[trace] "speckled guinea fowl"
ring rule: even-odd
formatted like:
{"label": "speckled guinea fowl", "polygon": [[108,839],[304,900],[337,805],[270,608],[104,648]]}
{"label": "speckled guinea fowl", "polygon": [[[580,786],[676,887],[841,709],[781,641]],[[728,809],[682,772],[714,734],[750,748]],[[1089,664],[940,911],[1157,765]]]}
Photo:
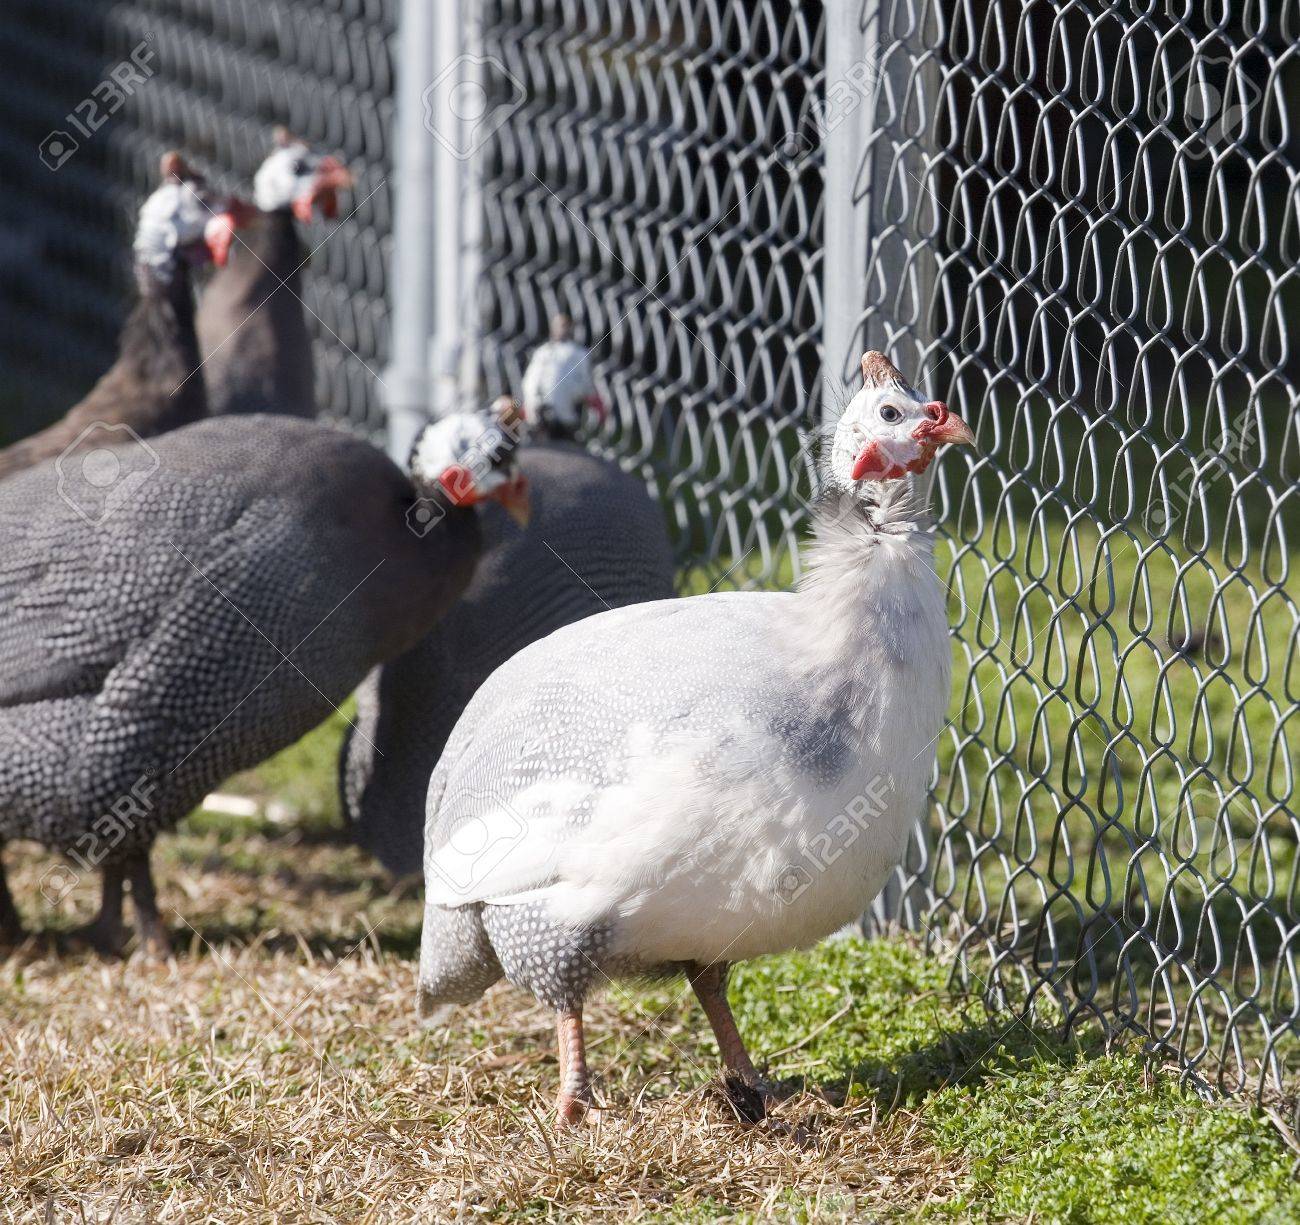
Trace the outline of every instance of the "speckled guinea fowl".
{"label": "speckled guinea fowl", "polygon": [[421,870],[425,805],[429,777],[458,718],[481,683],[517,651],[563,626],[611,608],[673,595],[673,563],[662,514],[641,483],[612,464],[567,443],[521,446],[517,462],[532,491],[532,520],[524,530],[495,509],[484,514],[483,531],[489,546],[471,584],[456,606],[413,649],[369,675],[357,693],[357,733],[350,733],[341,757],[341,799],[358,841],[398,876]]}
{"label": "speckled guinea fowl", "polygon": [[516,652],[559,628],[605,610],[673,595],[674,563],[662,513],[641,482],[606,460],[565,439],[576,435],[584,409],[597,400],[589,372],[577,380],[570,375],[574,356],[559,364],[552,360],[557,336],[572,349],[572,326],[564,316],[552,322],[552,341],[538,350],[524,378],[532,398],[524,403],[531,441],[520,447],[517,460],[532,490],[533,516],[525,531],[495,511],[484,516],[484,531],[492,546],[465,594],[452,611],[407,654],[369,675],[357,693],[357,730],[345,742],[340,763],[341,804],[358,840],[397,876],[421,871],[427,781],[462,710],[484,680]]}
{"label": "speckled guinea fowl", "polygon": [[122,438],[125,426],[144,439],[201,419],[207,412],[203,379],[193,376],[200,362],[194,332],[194,312],[190,268],[222,255],[213,238],[229,233],[234,224],[228,197],[214,195],[175,151],[164,155],[160,169],[162,184],[141,207],[134,243],[134,258],[139,297],[122,329],[117,360],[82,400],[53,425],[0,451],[0,479],[63,453],[69,447],[84,439],[88,450]]}
{"label": "speckled guinea fowl", "polygon": [[[374,665],[410,647],[450,605],[468,583],[481,548],[478,513],[471,505],[449,505],[433,527],[414,531],[417,486],[376,448],[337,429],[289,418],[256,416],[204,421],[164,435],[152,443],[158,466],[110,513],[86,515],[64,495],[53,464],[32,468],[0,486],[0,782],[0,841],[29,838],[104,868],[104,909],[86,936],[101,949],[120,947],[122,880],[130,880],[140,936],[159,952],[166,938],[153,904],[147,857],[154,836],[184,815],[219,781],[288,745],[328,715]],[[439,479],[461,459],[455,444],[443,445],[452,419],[429,431],[412,471],[430,499],[444,499]],[[519,489],[502,458],[481,494],[516,501]],[[17,937],[17,914],[0,887],[0,927]]]}
{"label": "speckled guinea fowl", "polygon": [[589,351],[575,341],[573,321],[567,314],[559,313],[550,320],[550,338],[534,352],[522,380],[522,408],[525,421],[538,436],[556,440],[576,440],[580,434],[584,413],[590,410],[602,424],[608,415],[607,405],[597,391]]}
{"label": "speckled guinea fowl", "polygon": [[317,208],[329,220],[337,215],[337,193],[351,185],[352,176],[336,158],[323,155],[278,128],[275,150],[265,159],[254,178],[254,209],[243,221],[226,266],[210,279],[200,301],[196,325],[210,409],[213,414],[275,413],[311,417],[316,413],[312,346],[303,303],[303,271],[311,255],[299,232],[299,223],[310,223]]}
{"label": "speckled guinea fowl", "polygon": [[760,1083],[731,1017],[724,990],[727,963],[814,942],[862,913],[900,856],[921,808],[948,697],[950,662],[943,591],[934,571],[932,533],[920,477],[941,443],[973,441],[969,429],[943,405],[924,401],[879,353],[864,356],[864,384],[835,427],[825,466],[826,500],[816,513],[806,578],[797,592],[723,593],[636,606],[600,614],[527,647],[493,674],[468,704],[431,779],[425,840],[425,913],[419,981],[421,1014],[471,1001],[502,974],[556,1010],[561,1065],[560,1122],[575,1121],[589,1097],[581,1012],[585,996],[613,975],[686,973],[705,1008],[729,1070],[755,1087]]}

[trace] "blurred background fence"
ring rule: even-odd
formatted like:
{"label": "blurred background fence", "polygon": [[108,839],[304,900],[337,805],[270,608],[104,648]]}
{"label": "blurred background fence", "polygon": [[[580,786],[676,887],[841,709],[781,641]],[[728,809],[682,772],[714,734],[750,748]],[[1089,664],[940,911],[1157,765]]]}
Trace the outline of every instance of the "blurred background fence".
{"label": "blurred background fence", "polygon": [[244,186],[270,147],[276,123],[343,156],[359,176],[353,209],[306,269],[307,320],[316,338],[320,401],[325,411],[377,435],[384,427],[377,377],[387,350],[391,215],[390,158],[394,84],[391,48],[396,33],[396,0],[150,0],[120,4],[91,0],[7,0],[0,22],[0,182],[0,440],[11,439],[63,413],[110,364],[132,284],[129,253],[136,209],[155,184],[160,153],[176,146],[223,187]]}
{"label": "blurred background fence", "polygon": [[[683,590],[792,582],[808,512],[808,432],[854,390],[857,355],[875,346],[976,426],[982,453],[938,465],[941,553],[959,664],[928,829],[876,913],[942,937],[964,982],[1013,1009],[1143,1034],[1200,1082],[1265,1095],[1295,1092],[1300,1022],[1296,791],[1300,642],[1294,578],[1300,414],[1288,323],[1300,305],[1297,5],[1186,3],[1138,11],[1100,1],[678,0],[423,3],[172,0],[108,5],[46,0],[0,22],[4,98],[0,345],[12,431],[60,411],[107,362],[124,289],[127,222],[163,148],[178,144],[229,182],[248,178],[278,121],[343,154],[361,177],[353,212],[316,255],[311,282],[325,411],[369,431],[437,406],[513,388],[551,313],[566,309],[594,349],[612,420],[589,444],[641,474],[663,499],[680,552]],[[143,38],[157,51],[149,81],[55,173],[43,140]]]}

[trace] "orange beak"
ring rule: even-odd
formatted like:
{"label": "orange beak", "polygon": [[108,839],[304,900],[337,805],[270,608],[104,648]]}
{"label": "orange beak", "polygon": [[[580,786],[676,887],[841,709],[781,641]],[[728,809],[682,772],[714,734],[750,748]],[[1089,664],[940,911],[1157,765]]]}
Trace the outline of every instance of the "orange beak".
{"label": "orange beak", "polygon": [[928,420],[917,426],[911,436],[918,441],[936,446],[945,444],[975,446],[975,435],[968,425],[942,402],[933,401],[924,405]]}
{"label": "orange beak", "polygon": [[335,219],[338,212],[338,191],[350,188],[354,181],[352,173],[335,157],[327,157],[319,164],[311,189],[295,200],[292,207],[295,217],[305,224],[311,224],[317,205],[325,219]]}
{"label": "orange beak", "polygon": [[531,498],[527,479],[520,473],[516,473],[510,481],[490,495],[498,500],[514,522],[522,528],[527,526],[531,517]]}
{"label": "orange beak", "polygon": [[205,227],[204,240],[213,263],[217,267],[225,267],[237,230],[248,224],[256,211],[250,204],[236,197],[232,197],[221,212],[214,214]]}

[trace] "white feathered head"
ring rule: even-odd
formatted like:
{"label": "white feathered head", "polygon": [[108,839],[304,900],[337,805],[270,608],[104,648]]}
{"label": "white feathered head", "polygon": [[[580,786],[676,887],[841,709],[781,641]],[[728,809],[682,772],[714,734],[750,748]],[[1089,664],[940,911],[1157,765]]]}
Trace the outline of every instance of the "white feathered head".
{"label": "white feathered head", "polygon": [[416,438],[410,461],[411,476],[418,486],[436,500],[460,507],[472,507],[491,500],[500,503],[517,523],[526,524],[530,513],[528,482],[515,466],[515,452],[523,425],[516,403],[507,397],[500,398],[489,413],[451,413],[426,426]]}
{"label": "white feathered head", "polygon": [[523,413],[529,427],[554,437],[575,439],[581,427],[584,411],[591,410],[602,424],[608,413],[606,404],[597,392],[588,351],[573,340],[573,322],[566,314],[558,314],[551,319],[550,340],[535,351],[525,371],[522,383]]}
{"label": "white feathered head", "polygon": [[189,167],[179,153],[172,151],[162,157],[160,165],[161,185],[149,196],[140,209],[133,247],[137,267],[160,279],[167,280],[181,263],[200,264],[210,261],[224,263],[229,237],[245,217],[245,207],[238,199],[212,192],[203,177]]}
{"label": "white feathered head", "polygon": [[862,482],[890,481],[926,471],[941,444],[974,445],[974,435],[964,421],[939,401],[928,400],[913,388],[882,353],[871,351],[862,356],[863,387],[848,404],[835,427],[826,472],[829,485],[852,491]]}
{"label": "white feathered head", "polygon": [[277,128],[275,134],[276,147],[260,166],[254,178],[254,202],[264,213],[290,209],[302,223],[310,223],[317,208],[327,220],[336,218],[338,210],[338,192],[352,186],[353,176],[338,159],[315,151],[282,128]]}

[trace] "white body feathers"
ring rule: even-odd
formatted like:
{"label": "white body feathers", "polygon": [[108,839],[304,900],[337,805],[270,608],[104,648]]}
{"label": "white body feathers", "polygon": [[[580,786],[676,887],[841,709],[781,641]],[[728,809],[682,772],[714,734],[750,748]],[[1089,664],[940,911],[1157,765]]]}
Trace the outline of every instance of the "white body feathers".
{"label": "white body feathers", "polygon": [[527,367],[522,380],[523,413],[530,426],[536,427],[542,423],[543,410],[549,409],[563,425],[574,429],[580,421],[582,406],[597,394],[588,351],[571,340],[551,340],[537,347]]}
{"label": "white body feathers", "polygon": [[[942,592],[932,565],[932,535],[911,525],[881,526],[855,521],[830,524],[818,537],[810,584],[796,593],[727,593],[625,608],[565,628],[520,653],[490,677],[466,710],[431,782],[426,833],[426,896],[429,907],[538,903],[561,928],[609,926],[616,958],[644,964],[736,960],[810,943],[861,915],[902,855],[909,829],[920,814],[948,696],[950,659]],[[426,940],[425,961],[439,957]]]}

